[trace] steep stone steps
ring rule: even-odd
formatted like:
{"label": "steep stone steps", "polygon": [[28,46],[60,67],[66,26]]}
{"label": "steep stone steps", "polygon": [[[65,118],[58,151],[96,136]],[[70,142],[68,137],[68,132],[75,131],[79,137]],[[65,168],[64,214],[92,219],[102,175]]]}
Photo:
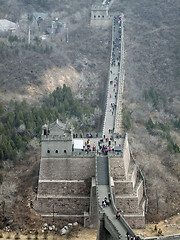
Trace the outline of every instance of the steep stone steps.
{"label": "steep stone steps", "polygon": [[108,156],[100,156],[98,157],[97,158],[97,170],[98,180],[97,178],[98,182],[98,185],[109,185],[109,180],[108,165]]}

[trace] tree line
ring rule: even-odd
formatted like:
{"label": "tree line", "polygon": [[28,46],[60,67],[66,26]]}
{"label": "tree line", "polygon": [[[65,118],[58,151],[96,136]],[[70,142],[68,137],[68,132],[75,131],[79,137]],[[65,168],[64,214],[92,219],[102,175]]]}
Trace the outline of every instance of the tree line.
{"label": "tree line", "polygon": [[[86,104],[82,104],[79,100],[75,99],[72,94],[71,89],[65,85],[64,84],[62,88],[58,86],[48,97],[44,98],[42,105],[39,107],[29,105],[25,100],[21,101],[23,102],[11,101],[6,109],[0,103],[0,165],[5,160],[11,160],[15,163],[20,155],[26,152],[28,148],[28,143],[35,137],[40,140],[41,132],[41,128],[47,121],[54,122],[57,118],[65,122],[67,120],[72,118],[77,119],[76,124],[81,124],[82,119],[84,115],[88,116],[93,112],[92,107]],[[88,124],[86,127],[88,128]]]}
{"label": "tree line", "polygon": [[[162,138],[166,139],[168,144],[167,146],[167,150],[172,153],[180,153],[180,148],[173,140],[170,134],[170,125],[167,123],[163,123],[157,122],[153,123],[152,119],[150,117],[146,124],[146,127],[150,134],[154,135],[157,134],[161,136]],[[174,125],[174,127],[176,123],[175,121]]]}
{"label": "tree line", "polygon": [[[166,105],[167,101],[167,98],[165,94],[160,92],[158,92],[153,88],[151,87],[150,89],[146,90],[143,91],[143,97],[145,100],[146,101],[151,101],[153,105],[153,106],[155,109],[159,109],[159,104],[162,103],[164,104],[162,105]],[[169,98],[168,101],[171,102],[172,100],[172,98]]]}

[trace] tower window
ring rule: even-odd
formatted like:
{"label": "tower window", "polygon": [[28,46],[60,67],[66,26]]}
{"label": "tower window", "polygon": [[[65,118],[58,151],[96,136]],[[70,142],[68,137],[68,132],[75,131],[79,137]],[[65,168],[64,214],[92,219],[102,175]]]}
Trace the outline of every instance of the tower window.
{"label": "tower window", "polygon": [[58,150],[54,151],[57,153],[58,153]]}
{"label": "tower window", "polygon": [[64,150],[64,153],[66,153],[66,150]]}
{"label": "tower window", "polygon": [[47,153],[50,153],[50,150],[47,150]]}

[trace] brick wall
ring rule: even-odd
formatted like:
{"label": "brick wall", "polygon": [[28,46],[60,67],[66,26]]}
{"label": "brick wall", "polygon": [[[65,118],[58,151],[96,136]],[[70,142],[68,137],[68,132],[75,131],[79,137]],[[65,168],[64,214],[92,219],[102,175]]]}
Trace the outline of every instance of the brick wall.
{"label": "brick wall", "polygon": [[128,171],[129,169],[130,159],[130,153],[129,149],[128,136],[126,135],[124,143],[123,156],[124,166],[125,172],[125,176],[127,180]]}
{"label": "brick wall", "polygon": [[76,158],[70,157],[72,158],[55,158],[41,159],[40,168],[39,179],[42,180],[80,180],[92,178],[95,174],[95,158],[82,158]]}
{"label": "brick wall", "polygon": [[144,215],[140,215],[136,216],[135,215],[131,216],[127,216],[125,215],[124,217],[125,219],[131,227],[132,228],[140,229],[145,228],[145,217]]}
{"label": "brick wall", "polygon": [[117,197],[116,195],[116,207],[122,210],[126,213],[135,213],[139,212],[138,197],[133,197],[129,196],[125,197]]}
{"label": "brick wall", "polygon": [[115,186],[114,188],[115,190],[115,195],[125,194],[129,194],[133,193],[133,183],[129,181],[116,181],[114,182]]}
{"label": "brick wall", "polygon": [[111,176],[112,176],[114,181],[120,179],[124,179],[125,177],[125,172],[123,158],[121,157],[111,157],[110,160],[110,166]]}
{"label": "brick wall", "polygon": [[58,182],[51,181],[53,182],[39,182],[38,187],[38,195],[47,195],[45,194],[52,195],[81,195],[81,196],[83,195],[88,196],[88,195],[90,192],[90,188],[91,184],[90,179],[89,180],[83,181],[70,182],[66,181],[62,182],[56,181]]}
{"label": "brick wall", "polygon": [[89,209],[90,199],[89,197],[84,198],[70,197],[72,198],[65,197],[67,198],[60,198],[56,199],[50,198],[41,198],[37,200],[34,204],[35,211],[36,210],[44,214],[53,213],[53,207],[54,209],[54,213],[60,215],[80,215],[84,214],[84,211],[88,212]]}
{"label": "brick wall", "polygon": [[141,181],[139,185],[137,190],[138,200],[138,205],[139,205],[143,197],[143,181]]}
{"label": "brick wall", "polygon": [[42,139],[41,155],[43,158],[50,157],[52,158],[53,157],[68,156],[72,154],[72,140],[64,140],[60,141],[56,140],[44,141]]}
{"label": "brick wall", "polygon": [[135,164],[134,167],[131,177],[131,180],[133,184],[133,189],[135,185],[137,180],[137,168]]}

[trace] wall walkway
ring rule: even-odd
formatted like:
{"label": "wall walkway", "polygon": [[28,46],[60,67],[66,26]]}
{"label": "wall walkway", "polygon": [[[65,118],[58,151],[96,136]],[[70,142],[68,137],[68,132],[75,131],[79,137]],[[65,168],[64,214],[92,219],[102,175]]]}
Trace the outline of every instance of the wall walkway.
{"label": "wall walkway", "polygon": [[[104,118],[103,129],[103,133],[104,137],[109,137],[115,134],[122,132],[122,100],[124,84],[124,71],[123,67],[124,55],[124,41],[123,37],[124,33],[123,24],[123,15],[114,16],[112,27],[112,35],[111,58],[110,63],[107,93],[106,108]],[[114,195],[111,184],[110,167],[110,162],[108,156],[97,156],[96,159],[96,183],[97,199],[99,207],[99,230],[97,240],[127,239],[127,231],[131,237],[135,236],[137,240],[138,239],[143,239],[137,236],[136,236],[132,229],[128,224],[123,217],[122,213],[119,220],[116,219],[116,214],[118,210],[116,207],[115,202]],[[142,180],[143,184],[143,192],[146,202],[145,211],[147,211],[148,203],[148,198],[147,200],[145,181],[141,171],[138,167],[133,157],[130,147],[129,146],[131,159],[132,159],[137,167],[139,176]],[[167,236],[148,238],[143,238],[149,240],[163,240],[180,239],[180,235],[173,235],[171,236]],[[111,204],[107,207],[103,207],[102,204],[103,199],[109,195],[111,196]],[[98,17],[102,20],[102,16]],[[94,16],[90,19],[93,20]],[[109,6],[106,12],[108,12]],[[107,15],[106,18],[110,18]],[[97,13],[100,15],[100,12]],[[104,3],[108,1],[104,1]]]}
{"label": "wall walkway", "polygon": [[[99,228],[99,231],[97,239],[99,240],[112,239],[116,240],[121,239],[127,239],[127,237],[126,233],[129,232],[130,236],[135,236],[135,234],[133,231],[124,219],[122,215],[121,214],[119,219],[116,219],[116,216],[117,210],[115,206],[112,192],[110,184],[111,180],[109,173],[109,157],[107,156],[100,156],[96,158],[96,172],[97,186],[96,185],[97,192],[97,196],[99,207],[100,220],[100,224],[103,224],[104,228],[111,234],[103,234],[102,232],[102,228],[103,227]],[[112,196],[110,205],[108,207],[104,207],[102,206],[102,202],[106,196],[108,198],[109,194],[110,195]]]}

